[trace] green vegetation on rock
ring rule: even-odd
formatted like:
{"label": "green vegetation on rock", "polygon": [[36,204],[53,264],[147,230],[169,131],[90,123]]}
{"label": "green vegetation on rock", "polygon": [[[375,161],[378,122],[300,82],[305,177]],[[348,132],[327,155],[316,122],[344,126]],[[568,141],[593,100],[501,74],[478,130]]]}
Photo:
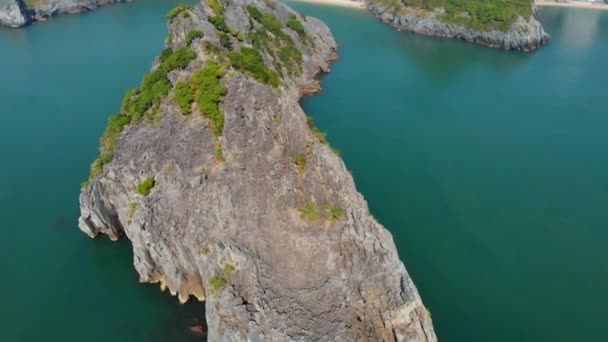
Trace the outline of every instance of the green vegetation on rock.
{"label": "green vegetation on rock", "polygon": [[279,77],[276,72],[267,67],[260,53],[257,49],[245,47],[241,47],[240,51],[230,51],[229,58],[232,67],[252,77],[261,83],[270,85],[276,88],[280,83]]}
{"label": "green vegetation on rock", "polygon": [[201,31],[197,30],[193,30],[188,33],[186,37],[186,45],[189,46],[191,45],[194,40],[198,39],[203,37],[204,35]]}
{"label": "green vegetation on rock", "polygon": [[175,94],[174,98],[176,102],[180,108],[183,115],[187,115],[191,114],[192,110],[192,104],[195,98],[194,93],[191,86],[184,82],[180,81],[176,83],[175,90]]}
{"label": "green vegetation on rock", "polygon": [[192,78],[191,85],[194,90],[196,99],[200,112],[205,116],[210,119],[213,125],[213,131],[216,136],[221,136],[223,131],[224,121],[224,116],[219,107],[220,103],[228,90],[219,83],[224,73],[224,69],[214,62],[209,62],[207,66],[196,73]]}
{"label": "green vegetation on rock", "polygon": [[[457,24],[472,29],[482,31],[490,31],[494,29],[502,31],[506,31],[510,30],[518,16],[522,16],[527,21],[532,14],[533,0],[400,0],[407,6],[420,8],[431,11],[437,8],[443,8],[446,13],[437,18],[443,22]],[[389,1],[390,4],[395,1]]]}
{"label": "green vegetation on rock", "polygon": [[316,203],[312,202],[307,202],[304,207],[299,210],[301,219],[305,220],[306,221],[316,221],[320,220],[322,216],[320,211]]}
{"label": "green vegetation on rock", "polygon": [[167,19],[172,20],[181,14],[186,12],[190,10],[192,10],[193,7],[189,5],[185,5],[181,4],[179,5],[178,5],[170,11],[167,15]]}
{"label": "green vegetation on rock", "polygon": [[301,173],[303,173],[305,170],[307,162],[307,159],[305,154],[299,154],[294,158],[294,162],[298,168]]}
{"label": "green vegetation on rock", "polygon": [[[149,74],[145,76],[140,87],[128,91],[122,102],[121,113],[114,115],[109,118],[106,130],[101,139],[100,148],[101,155],[95,160],[91,166],[90,179],[97,177],[103,170],[104,166],[111,162],[113,158],[113,154],[117,141],[125,127],[130,124],[139,124],[144,115],[148,115],[150,120],[155,121],[159,119],[160,109],[160,102],[168,95],[172,88],[172,85],[167,76],[170,71],[184,68],[196,57],[196,53],[187,46],[176,51],[169,48],[164,49],[159,58],[160,65]],[[82,185],[87,186],[89,182],[86,182]]]}
{"label": "green vegetation on rock", "polygon": [[306,34],[305,29],[303,25],[295,16],[296,15],[292,15],[288,21],[287,24],[288,27],[297,32],[300,36],[304,37]]}
{"label": "green vegetation on rock", "polygon": [[322,212],[316,203],[312,202],[307,202],[305,206],[300,209],[300,217],[305,221],[311,222],[318,221],[324,219],[329,221],[334,222],[340,219],[344,214],[344,210],[340,208],[336,207],[325,206]]}
{"label": "green vegetation on rock", "polygon": [[230,264],[226,264],[222,271],[223,275],[211,278],[209,281],[213,294],[226,286],[231,282],[231,278],[233,273],[236,269],[235,265]]}
{"label": "green vegetation on rock", "polygon": [[331,221],[336,221],[340,219],[344,214],[344,210],[340,208],[326,206],[324,209],[324,214],[325,218]]}
{"label": "green vegetation on rock", "polygon": [[[272,13],[263,14],[260,10],[252,6],[248,6],[247,9],[251,21],[260,23],[260,27],[249,34],[248,39],[257,50],[265,50],[272,56],[275,61],[276,74],[281,76],[282,72],[281,67],[284,67],[290,75],[296,75],[302,72],[302,58],[301,51],[296,47],[295,43],[291,37],[283,31],[283,26],[279,19]],[[301,28],[302,34],[298,33],[308,38],[301,22],[293,17],[289,20],[294,20],[298,23],[291,22],[294,27],[297,32]]]}
{"label": "green vegetation on rock", "polygon": [[312,132],[314,136],[318,139],[320,143],[328,145],[326,134],[319,130],[316,126],[314,122],[314,120],[311,116],[307,116],[307,124],[309,128]]}
{"label": "green vegetation on rock", "polygon": [[222,277],[214,277],[209,280],[209,281],[212,291],[212,293],[214,293],[218,291],[227,285],[227,280]]}
{"label": "green vegetation on rock", "polygon": [[136,189],[137,193],[138,193],[143,196],[148,196],[152,189],[155,185],[155,179],[152,177],[147,177],[141,182],[137,185]]}

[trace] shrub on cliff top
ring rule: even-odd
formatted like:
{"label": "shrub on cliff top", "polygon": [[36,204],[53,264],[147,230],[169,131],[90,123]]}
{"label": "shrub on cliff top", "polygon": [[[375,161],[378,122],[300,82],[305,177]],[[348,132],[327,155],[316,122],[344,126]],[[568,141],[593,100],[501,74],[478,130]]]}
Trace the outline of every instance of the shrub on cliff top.
{"label": "shrub on cliff top", "polygon": [[297,32],[300,36],[304,37],[306,34],[305,29],[302,23],[294,17],[293,17],[288,20],[287,25],[288,27]]}
{"label": "shrub on cliff top", "polygon": [[172,20],[182,13],[183,13],[192,9],[193,7],[189,5],[185,5],[182,4],[178,5],[170,11],[167,15],[167,19]]}

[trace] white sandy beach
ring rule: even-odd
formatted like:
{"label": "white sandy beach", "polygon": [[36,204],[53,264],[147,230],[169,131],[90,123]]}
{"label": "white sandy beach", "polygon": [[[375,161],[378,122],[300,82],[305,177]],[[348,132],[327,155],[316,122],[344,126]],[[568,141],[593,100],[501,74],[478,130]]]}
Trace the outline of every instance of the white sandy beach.
{"label": "white sandy beach", "polygon": [[[565,7],[582,8],[602,10],[608,10],[608,5],[595,4],[575,2],[559,2],[548,0],[536,0],[536,5],[541,6],[552,6]],[[325,5],[329,5],[361,9],[365,8],[363,1],[355,0],[293,0],[291,1],[304,2]]]}
{"label": "white sandy beach", "polygon": [[292,1],[311,3],[325,5],[329,5],[345,7],[356,8],[361,9],[365,8],[364,4],[362,1],[350,0],[294,0]]}
{"label": "white sandy beach", "polygon": [[541,6],[551,6],[564,7],[583,8],[601,10],[608,10],[608,5],[596,4],[585,3],[575,2],[558,2],[547,0],[536,0],[536,5]]}

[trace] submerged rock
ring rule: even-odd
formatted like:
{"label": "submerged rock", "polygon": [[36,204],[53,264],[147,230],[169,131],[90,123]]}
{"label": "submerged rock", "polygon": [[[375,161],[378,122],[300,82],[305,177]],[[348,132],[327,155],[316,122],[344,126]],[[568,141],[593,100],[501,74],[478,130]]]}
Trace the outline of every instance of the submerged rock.
{"label": "submerged rock", "polygon": [[[433,11],[411,8],[398,1],[394,6],[388,6],[376,0],[366,0],[367,9],[382,21],[396,28],[421,34],[462,40],[495,48],[530,52],[549,42],[550,37],[544,30],[541,24],[536,18],[535,8],[529,18],[518,16],[508,30],[503,31],[495,29],[484,31],[477,29],[468,28],[463,25],[442,21],[441,17],[446,12],[441,8],[437,8]],[[461,16],[466,17],[466,12]]]}
{"label": "submerged rock", "polygon": [[279,2],[264,0],[226,1],[172,10],[168,46],[140,89],[128,93],[120,116],[113,118],[102,140],[102,155],[93,167],[92,177],[82,190],[80,228],[91,237],[104,233],[114,240],[124,235],[132,242],[135,268],[142,282],[158,283],[185,302],[191,295],[205,302],[209,341],[436,341],[431,318],[398,255],[391,234],[371,216],[364,198],[357,191],[349,171],[299,106],[300,96],[314,88],[314,75],[329,71],[337,46],[327,26],[317,19],[302,16]]}

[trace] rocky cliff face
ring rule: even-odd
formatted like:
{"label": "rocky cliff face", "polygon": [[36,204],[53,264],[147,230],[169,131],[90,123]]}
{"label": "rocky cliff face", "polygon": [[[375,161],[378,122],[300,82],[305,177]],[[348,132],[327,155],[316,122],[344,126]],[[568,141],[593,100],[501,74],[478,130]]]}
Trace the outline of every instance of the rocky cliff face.
{"label": "rocky cliff face", "polygon": [[27,25],[35,21],[41,21],[58,14],[72,14],[86,12],[108,4],[127,2],[132,0],[39,0],[27,2],[23,0],[9,0],[8,5],[3,7],[0,4],[0,25],[12,27],[19,27]]}
{"label": "rocky cliff face", "polygon": [[124,235],[132,242],[135,268],[142,282],[158,283],[185,302],[191,296],[205,302],[209,341],[436,341],[431,320],[411,279],[399,258],[391,234],[371,216],[364,198],[356,190],[352,178],[339,156],[330,148],[299,106],[300,96],[319,87],[313,76],[329,69],[337,46],[328,28],[317,19],[301,16],[279,2],[264,0],[227,0],[173,11],[167,48],[139,90],[128,93],[120,115],[113,118],[102,140],[102,155],[93,167],[93,177],[82,190],[80,228],[91,237],[106,233],[112,240]]}
{"label": "rocky cliff face", "polygon": [[30,18],[27,14],[27,10],[21,0],[9,0],[0,4],[0,25],[11,27],[20,27],[26,25],[30,22]]}
{"label": "rocky cliff face", "polygon": [[384,22],[398,29],[410,31],[420,34],[457,39],[479,44],[494,48],[509,50],[532,51],[549,42],[550,38],[536,18],[534,14],[528,18],[518,17],[510,30],[504,32],[499,30],[481,31],[468,28],[457,24],[444,22],[439,18],[446,12],[441,8],[437,8],[433,11],[415,10],[409,10],[400,2],[393,3],[386,5],[384,1],[372,0],[365,0],[368,10]]}

